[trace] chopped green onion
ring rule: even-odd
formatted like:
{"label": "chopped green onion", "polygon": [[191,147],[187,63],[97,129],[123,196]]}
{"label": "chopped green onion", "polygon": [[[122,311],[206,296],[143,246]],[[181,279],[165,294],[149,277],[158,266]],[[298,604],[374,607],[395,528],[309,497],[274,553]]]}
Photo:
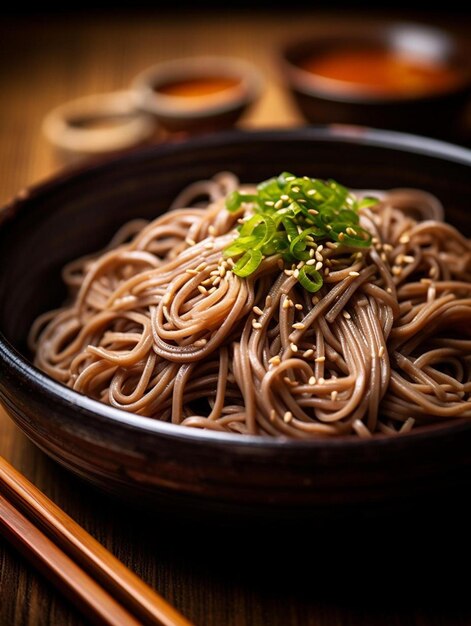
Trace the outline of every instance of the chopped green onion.
{"label": "chopped green onion", "polygon": [[[235,191],[228,195],[225,207],[234,214],[242,209],[244,204],[248,205],[254,214],[239,226],[239,236],[224,250],[224,256],[237,259],[232,272],[241,277],[246,277],[255,272],[265,257],[278,254],[289,265],[308,260],[319,244],[328,241],[338,242],[342,246],[349,248],[365,248],[371,245],[371,234],[359,225],[359,210],[377,203],[378,199],[367,197],[359,200],[344,187],[334,180],[323,180],[306,177],[297,177],[287,171],[260,183],[255,194],[247,194]],[[319,290],[323,283],[322,275],[311,265],[299,267],[298,282],[312,293]]]}

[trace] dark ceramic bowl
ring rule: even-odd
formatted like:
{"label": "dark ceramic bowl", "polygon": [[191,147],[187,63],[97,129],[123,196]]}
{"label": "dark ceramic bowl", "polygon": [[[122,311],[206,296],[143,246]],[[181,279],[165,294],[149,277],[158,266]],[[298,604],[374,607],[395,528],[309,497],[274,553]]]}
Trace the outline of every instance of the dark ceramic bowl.
{"label": "dark ceramic bowl", "polygon": [[212,515],[229,514],[234,518],[257,515],[277,519],[308,513],[316,516],[342,514],[347,506],[384,506],[421,497],[435,497],[471,476],[471,422],[462,421],[421,429],[395,439],[379,436],[367,441],[352,437],[306,442],[290,441],[197,431],[129,414],[86,398],[47,377],[30,364],[24,341],[36,315],[59,304],[64,296],[59,270],[66,261],[100,248],[123,222],[137,216],[150,218],[164,211],[178,191],[191,181],[207,177],[221,170],[233,170],[245,181],[259,181],[285,169],[320,177],[331,177],[357,188],[419,187],[435,193],[446,205],[448,219],[469,235],[470,177],[471,153],[461,148],[417,137],[364,129],[310,128],[291,131],[242,133],[236,132],[143,150],[86,170],[65,174],[22,195],[0,214],[0,399],[13,419],[40,448],[68,469],[104,489],[167,510]]}
{"label": "dark ceramic bowl", "polygon": [[[439,28],[410,23],[373,21],[365,23],[342,24],[328,29],[314,39],[293,41],[282,50],[281,59],[283,74],[299,108],[308,121],[316,124],[329,123],[359,124],[410,132],[427,134],[434,137],[463,139],[465,121],[464,116],[471,92],[471,50],[467,42],[455,34]],[[440,62],[460,73],[461,79],[448,89],[416,94],[394,96],[369,93],[352,85],[311,73],[300,66],[306,59],[338,49],[359,49],[365,50],[394,52],[432,62]]]}

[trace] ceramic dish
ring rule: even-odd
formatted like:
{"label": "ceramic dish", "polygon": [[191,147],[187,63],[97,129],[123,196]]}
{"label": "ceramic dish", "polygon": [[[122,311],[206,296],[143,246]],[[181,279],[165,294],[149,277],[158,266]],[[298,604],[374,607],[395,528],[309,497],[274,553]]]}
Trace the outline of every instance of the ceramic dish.
{"label": "ceramic dish", "polygon": [[[314,123],[345,123],[375,125],[391,129],[425,133],[437,137],[455,137],[459,140],[463,133],[464,113],[471,91],[471,69],[469,44],[455,34],[446,30],[419,24],[387,21],[376,21],[367,23],[341,24],[312,39],[293,41],[284,47],[281,54],[281,62],[283,74],[296,102],[306,119]],[[355,55],[369,53],[373,62],[378,55],[387,55],[389,60],[393,59],[420,63],[421,68],[447,68],[455,74],[439,86],[415,90],[417,77],[412,67],[404,77],[403,91],[381,91],[377,83],[374,89],[365,89],[358,84],[328,77],[332,70],[332,54],[341,53],[344,63],[349,62],[345,55],[349,52]],[[396,74],[408,69],[395,66],[374,71],[384,78],[388,71]],[[359,69],[349,65],[342,73],[352,72],[357,76]],[[327,72],[326,61],[329,57],[331,61]],[[323,58],[322,73],[319,64]]]}
{"label": "ceramic dish", "polygon": [[245,181],[258,181],[285,169],[321,177],[333,177],[353,187],[383,188],[414,186],[433,192],[445,202],[448,220],[469,234],[470,151],[439,142],[408,135],[354,128],[313,128],[288,131],[243,133],[235,132],[196,139],[185,143],[148,148],[97,166],[64,174],[23,194],[0,213],[0,399],[13,419],[32,440],[60,464],[103,489],[152,507],[195,515],[288,518],[301,514],[318,516],[341,514],[350,506],[384,506],[421,497],[434,498],[470,476],[471,422],[457,421],[417,430],[393,439],[381,435],[367,441],[352,437],[313,441],[291,441],[199,431],[129,414],[91,400],[57,383],[32,366],[25,347],[25,338],[31,323],[38,313],[59,304],[64,296],[59,270],[67,260],[100,248],[120,224],[136,216],[151,218],[166,210],[173,196],[188,183],[223,170],[233,170]]}

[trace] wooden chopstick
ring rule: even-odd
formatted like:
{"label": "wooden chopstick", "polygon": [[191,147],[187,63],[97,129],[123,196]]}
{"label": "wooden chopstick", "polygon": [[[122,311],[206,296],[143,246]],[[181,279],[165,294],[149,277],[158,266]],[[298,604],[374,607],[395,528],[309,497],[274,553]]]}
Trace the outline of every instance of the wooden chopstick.
{"label": "wooden chopstick", "polygon": [[154,626],[193,626],[180,613],[125,566],[3,458],[0,457],[0,504],[0,530],[71,599],[91,620],[91,613],[96,623],[117,626],[134,626],[138,624],[148,624]]}

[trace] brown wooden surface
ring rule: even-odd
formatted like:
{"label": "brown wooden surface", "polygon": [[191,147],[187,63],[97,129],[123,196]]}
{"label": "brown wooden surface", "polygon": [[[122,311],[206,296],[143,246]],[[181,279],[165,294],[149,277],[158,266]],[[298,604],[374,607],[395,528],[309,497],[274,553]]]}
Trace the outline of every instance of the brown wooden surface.
{"label": "brown wooden surface", "polygon": [[[308,528],[288,529],[277,538],[272,550],[237,555],[226,549],[233,539],[230,530],[212,542],[210,533],[201,533],[186,519],[176,530],[160,519],[133,511],[102,496],[69,475],[34,447],[0,409],[0,452],[99,541],[199,626],[297,625],[316,626],[376,626],[382,624],[394,626],[462,626],[471,623],[471,610],[468,599],[453,582],[459,576],[448,559],[446,571],[439,565],[435,554],[447,555],[446,539],[438,531],[430,550],[396,556],[382,547],[368,546],[368,527],[363,537],[350,537],[347,527],[341,537],[310,536]],[[54,19],[37,17],[26,21],[4,21],[0,31],[0,199],[2,203],[21,188],[56,171],[61,164],[40,134],[40,123],[47,110],[65,100],[90,93],[124,88],[138,71],[160,59],[203,53],[234,54],[255,62],[268,80],[262,99],[244,119],[243,126],[284,126],[302,123],[282,84],[275,65],[276,45],[289,38],[325,28],[335,16],[302,15],[274,17],[242,15],[193,16],[178,20],[156,13],[151,16],[88,16]],[[4,541],[0,539],[0,626],[83,626],[87,622]],[[308,562],[308,576],[301,577],[295,565],[303,560],[301,536],[322,546],[322,558]],[[421,531],[408,526],[406,519],[397,534]],[[259,527],[243,531],[253,538],[264,533]],[[392,576],[388,559],[400,570]],[[425,581],[425,591],[417,589]]]}

